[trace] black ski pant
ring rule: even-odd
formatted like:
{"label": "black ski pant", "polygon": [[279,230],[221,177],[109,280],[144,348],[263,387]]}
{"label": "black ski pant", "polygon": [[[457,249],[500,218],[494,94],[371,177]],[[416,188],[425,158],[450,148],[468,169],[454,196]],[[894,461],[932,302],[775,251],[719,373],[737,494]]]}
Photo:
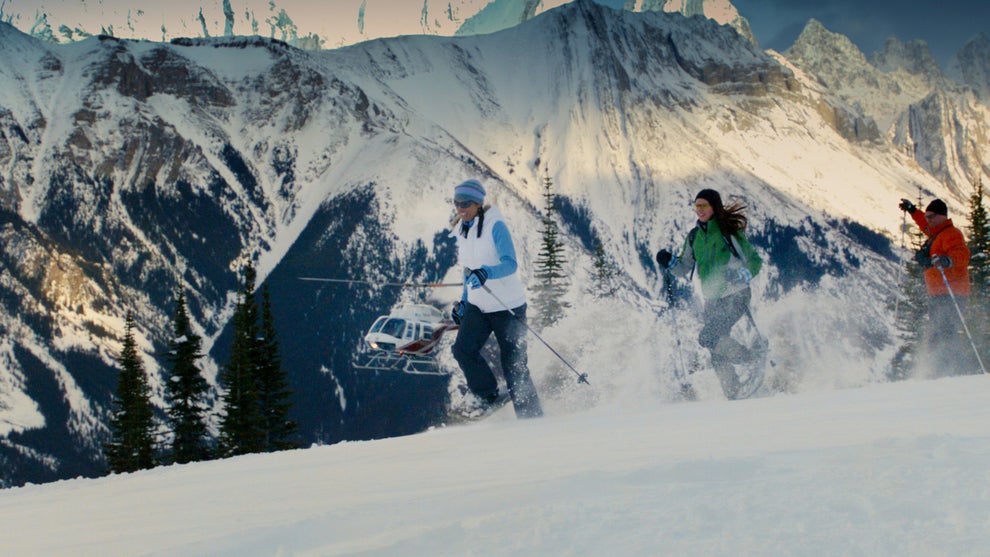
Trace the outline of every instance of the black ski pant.
{"label": "black ski pant", "polygon": [[481,352],[489,337],[494,333],[500,352],[500,362],[517,417],[537,417],[543,415],[540,400],[527,366],[526,317],[526,304],[513,310],[514,316],[508,311],[485,313],[472,304],[467,304],[452,350],[454,357],[464,374],[468,386],[475,395],[484,399],[498,392],[497,378]]}

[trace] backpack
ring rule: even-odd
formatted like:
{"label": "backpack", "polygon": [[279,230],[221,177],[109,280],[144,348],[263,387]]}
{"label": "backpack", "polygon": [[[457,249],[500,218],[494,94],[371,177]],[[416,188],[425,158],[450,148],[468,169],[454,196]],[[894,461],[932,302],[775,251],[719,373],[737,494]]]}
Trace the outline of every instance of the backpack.
{"label": "backpack", "polygon": [[[720,229],[721,234],[732,255],[740,259],[744,259],[738,252],[730,236],[726,234]],[[699,230],[699,226],[695,226],[688,234],[688,244],[692,250],[692,256],[694,257],[694,253],[693,242]]]}

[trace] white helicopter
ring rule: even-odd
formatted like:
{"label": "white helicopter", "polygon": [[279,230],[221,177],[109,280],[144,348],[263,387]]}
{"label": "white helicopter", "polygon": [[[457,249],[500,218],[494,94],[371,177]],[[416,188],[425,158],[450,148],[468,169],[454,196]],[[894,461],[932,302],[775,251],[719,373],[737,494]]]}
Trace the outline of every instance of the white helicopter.
{"label": "white helicopter", "polygon": [[423,304],[413,304],[399,307],[386,316],[380,316],[375,321],[363,339],[370,350],[365,360],[354,364],[355,369],[379,371],[399,371],[410,374],[431,375],[450,375],[439,367],[434,353],[444,333],[460,327],[435,307]]}
{"label": "white helicopter", "polygon": [[[389,315],[378,317],[364,338],[366,346],[371,349],[371,356],[364,362],[353,365],[357,369],[384,371],[400,371],[411,374],[434,375],[451,375],[440,369],[433,354],[444,332],[460,328],[453,321],[444,317],[441,311],[432,306],[420,304],[399,307]],[[298,277],[302,280],[333,283],[360,284],[406,288],[420,288],[463,287],[463,283],[425,283],[372,281],[352,279],[339,279],[312,277]],[[576,375],[579,383],[589,384],[586,374],[581,373],[565,359],[545,340],[523,321],[524,326],[535,337]],[[506,306],[509,313],[515,317],[515,313]]]}

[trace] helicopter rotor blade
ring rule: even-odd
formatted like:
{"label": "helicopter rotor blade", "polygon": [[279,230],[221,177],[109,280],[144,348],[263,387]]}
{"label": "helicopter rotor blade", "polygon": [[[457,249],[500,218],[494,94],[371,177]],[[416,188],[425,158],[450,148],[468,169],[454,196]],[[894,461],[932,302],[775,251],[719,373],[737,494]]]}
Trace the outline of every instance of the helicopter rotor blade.
{"label": "helicopter rotor blade", "polygon": [[430,288],[453,287],[462,287],[464,283],[423,283],[401,282],[385,282],[350,279],[338,279],[315,277],[299,277],[300,280],[307,281],[352,284],[360,284],[376,286],[381,286],[405,288]]}

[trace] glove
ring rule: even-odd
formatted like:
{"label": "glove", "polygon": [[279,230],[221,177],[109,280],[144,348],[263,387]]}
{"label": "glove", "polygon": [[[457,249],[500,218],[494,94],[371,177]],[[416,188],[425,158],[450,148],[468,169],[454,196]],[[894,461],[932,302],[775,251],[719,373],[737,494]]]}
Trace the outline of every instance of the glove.
{"label": "glove", "polygon": [[659,266],[664,269],[668,268],[673,258],[672,253],[666,249],[662,249],[656,253],[656,260]]}
{"label": "glove", "polygon": [[913,213],[917,208],[910,200],[902,198],[899,207],[902,211],[909,213]]}
{"label": "glove", "polygon": [[944,269],[948,268],[952,266],[952,261],[950,257],[945,255],[941,256],[933,256],[931,260],[931,266],[937,268]]}
{"label": "glove", "polygon": [[489,272],[485,266],[480,267],[482,268],[470,270],[470,273],[466,279],[469,286],[473,289],[477,289],[484,285],[489,276]]}
{"label": "glove", "polygon": [[752,279],[752,274],[748,269],[744,268],[735,268],[725,270],[725,280],[729,283],[749,284]]}
{"label": "glove", "polygon": [[454,303],[451,309],[450,314],[452,320],[455,324],[460,325],[466,309],[465,301],[461,300]]}

